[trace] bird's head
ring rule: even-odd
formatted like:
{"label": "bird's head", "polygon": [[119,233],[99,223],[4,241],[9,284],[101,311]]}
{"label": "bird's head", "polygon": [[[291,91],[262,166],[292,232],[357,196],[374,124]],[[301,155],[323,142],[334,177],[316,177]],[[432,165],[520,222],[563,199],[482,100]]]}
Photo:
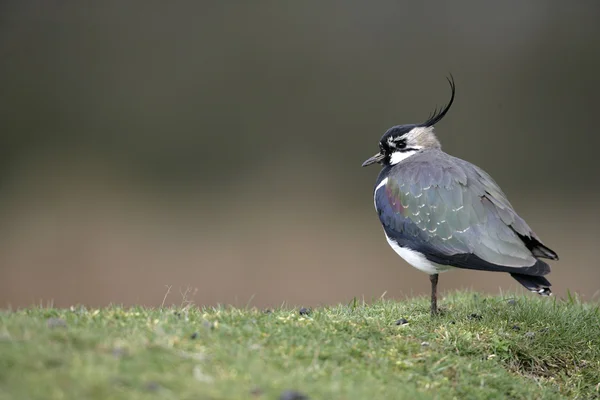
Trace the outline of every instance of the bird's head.
{"label": "bird's head", "polygon": [[453,102],[455,94],[455,84],[451,75],[448,79],[451,89],[451,97],[449,103],[438,112],[437,108],[426,121],[420,124],[400,125],[388,129],[382,137],[379,143],[379,153],[368,159],[361,165],[364,167],[376,163],[388,166],[394,165],[416,153],[422,150],[441,147],[440,143],[435,135],[433,126],[442,119],[450,108]]}

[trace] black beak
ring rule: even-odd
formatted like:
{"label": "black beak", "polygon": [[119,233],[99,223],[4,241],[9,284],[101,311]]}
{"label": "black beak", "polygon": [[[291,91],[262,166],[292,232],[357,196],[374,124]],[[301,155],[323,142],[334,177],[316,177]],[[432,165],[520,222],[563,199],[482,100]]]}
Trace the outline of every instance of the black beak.
{"label": "black beak", "polygon": [[377,153],[377,154],[371,157],[365,161],[362,165],[362,167],[365,167],[371,165],[375,163],[380,163],[385,157],[386,156],[380,153]]}

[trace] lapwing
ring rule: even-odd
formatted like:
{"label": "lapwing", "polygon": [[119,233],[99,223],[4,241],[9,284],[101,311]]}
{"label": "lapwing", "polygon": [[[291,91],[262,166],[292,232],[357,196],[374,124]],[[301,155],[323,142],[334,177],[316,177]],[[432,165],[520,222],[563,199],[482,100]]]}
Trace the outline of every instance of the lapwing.
{"label": "lapwing", "polygon": [[394,251],[410,265],[430,275],[431,287],[431,315],[437,314],[437,286],[439,273],[455,268],[509,273],[512,277],[529,290],[544,296],[551,295],[550,283],[544,276],[550,272],[550,266],[539,258],[558,260],[557,254],[543,243],[522,218],[518,215],[497,183],[482,169],[468,162],[445,153],[434,132],[434,125],[444,118],[455,99],[455,82],[450,74],[451,97],[448,104],[439,111],[435,110],[427,120],[420,124],[398,125],[387,130],[380,140],[378,153],[364,162],[363,167],[378,163],[383,165],[374,187],[374,203],[387,240]]}

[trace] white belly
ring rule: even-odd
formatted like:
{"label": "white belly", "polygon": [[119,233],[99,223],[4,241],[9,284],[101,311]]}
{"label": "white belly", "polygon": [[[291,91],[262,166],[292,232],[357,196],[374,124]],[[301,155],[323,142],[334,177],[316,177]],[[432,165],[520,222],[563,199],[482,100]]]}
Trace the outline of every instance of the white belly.
{"label": "white belly", "polygon": [[431,275],[446,271],[454,267],[447,265],[443,265],[431,262],[422,254],[410,249],[400,247],[396,242],[391,239],[386,235],[386,238],[389,244],[396,253],[408,263],[414,267],[426,273]]}

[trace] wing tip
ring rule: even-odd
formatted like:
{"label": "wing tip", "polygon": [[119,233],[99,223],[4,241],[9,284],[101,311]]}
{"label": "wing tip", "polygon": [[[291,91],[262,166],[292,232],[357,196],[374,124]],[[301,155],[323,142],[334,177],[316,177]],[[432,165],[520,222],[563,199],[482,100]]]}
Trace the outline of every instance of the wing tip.
{"label": "wing tip", "polygon": [[531,252],[533,256],[558,261],[559,259],[558,255],[553,250],[546,246],[538,239],[534,233],[530,233],[529,235],[523,235],[519,233],[511,226],[513,230],[523,242],[525,245]]}

